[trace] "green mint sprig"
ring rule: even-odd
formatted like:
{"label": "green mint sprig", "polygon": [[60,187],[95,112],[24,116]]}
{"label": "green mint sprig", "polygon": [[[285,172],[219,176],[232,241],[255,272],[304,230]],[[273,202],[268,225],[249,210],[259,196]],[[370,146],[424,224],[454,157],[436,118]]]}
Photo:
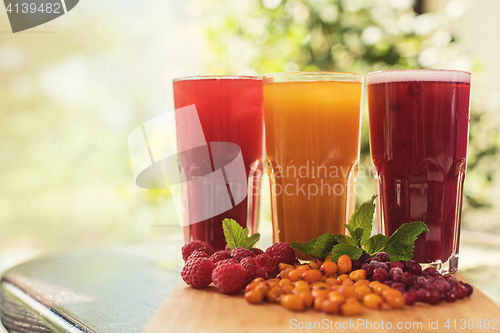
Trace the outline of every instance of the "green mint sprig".
{"label": "green mint sprig", "polygon": [[248,228],[244,228],[234,220],[226,218],[222,221],[223,230],[226,242],[231,250],[236,248],[240,246],[249,250],[257,243],[260,238],[260,234],[258,233],[248,236],[249,232]]}
{"label": "green mint sprig", "polygon": [[418,236],[423,232],[429,231],[427,227],[424,223],[417,221],[403,224],[389,237],[381,234],[377,234],[370,237],[372,226],[376,195],[373,195],[371,199],[362,204],[352,215],[349,224],[344,224],[351,236],[341,235],[334,235],[326,233],[317,238],[312,240],[307,243],[292,243],[291,247],[301,252],[314,258],[322,258],[331,252],[331,261],[337,261],[340,256],[345,254],[350,256],[353,259],[359,259],[364,253],[368,253],[373,256],[382,251],[388,253],[392,261],[407,260],[411,259],[413,255],[414,244]]}

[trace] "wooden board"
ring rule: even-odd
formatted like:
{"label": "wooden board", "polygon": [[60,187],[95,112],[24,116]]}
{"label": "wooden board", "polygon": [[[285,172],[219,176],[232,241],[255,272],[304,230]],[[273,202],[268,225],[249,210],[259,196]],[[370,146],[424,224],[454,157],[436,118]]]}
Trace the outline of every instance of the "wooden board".
{"label": "wooden board", "polygon": [[[402,309],[373,310],[363,307],[363,315],[351,317],[319,313],[312,309],[302,312],[291,312],[276,304],[264,303],[257,305],[250,305],[244,299],[243,295],[231,296],[218,293],[213,286],[199,290],[189,287],[181,279],[146,327],[144,333],[177,332],[236,332],[240,333],[253,332],[295,332],[301,328],[306,329],[308,324],[313,328],[316,323],[316,330],[334,330],[338,332],[389,332],[397,330],[397,325],[407,325],[408,331],[428,332],[453,332],[458,331],[479,332],[500,331],[500,307],[476,288],[471,296],[453,303],[442,302],[435,306],[418,302],[413,306],[407,306]],[[485,318],[490,321],[490,329],[485,329],[484,322]],[[491,324],[495,319],[497,323],[495,331]],[[468,325],[474,320],[474,325],[471,330]],[[455,274],[458,279],[465,280],[461,275]],[[480,319],[482,328],[476,327]],[[443,327],[447,321],[451,328]],[[465,319],[465,329],[460,329],[464,324]],[[409,329],[408,325],[415,325]],[[389,324],[393,329],[388,329]]]}

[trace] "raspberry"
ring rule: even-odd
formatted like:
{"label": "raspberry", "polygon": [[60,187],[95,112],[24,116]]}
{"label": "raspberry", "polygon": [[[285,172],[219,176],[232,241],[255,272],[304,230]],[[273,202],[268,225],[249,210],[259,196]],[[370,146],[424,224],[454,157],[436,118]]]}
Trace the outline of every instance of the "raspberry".
{"label": "raspberry", "polygon": [[252,251],[255,255],[259,255],[264,253],[264,251],[258,248],[253,248],[249,250]]}
{"label": "raspberry", "polygon": [[202,241],[196,240],[187,244],[182,247],[182,255],[185,262],[189,256],[193,251],[197,250],[202,251],[208,254],[209,255],[213,255],[214,251],[213,247],[207,243],[206,243]]}
{"label": "raspberry", "polygon": [[195,288],[203,288],[207,286],[212,282],[211,278],[214,265],[208,258],[195,258],[195,259],[188,261],[185,265],[181,273],[183,280],[189,285]]}
{"label": "raspberry", "polygon": [[222,293],[227,294],[234,294],[239,292],[245,287],[247,279],[247,275],[244,268],[240,264],[229,263],[215,268],[212,273],[212,279],[217,290]]}
{"label": "raspberry", "polygon": [[234,263],[236,264],[240,263],[236,260],[231,258],[230,259],[226,259],[219,261],[216,263],[215,262],[215,267],[218,267],[222,265]]}
{"label": "raspberry", "polygon": [[222,260],[229,259],[231,258],[230,253],[230,251],[222,250],[216,252],[210,256],[210,260],[214,263],[216,263]]}
{"label": "raspberry", "polygon": [[240,246],[232,250],[231,251],[231,258],[238,260],[236,261],[242,261],[240,260],[246,257],[255,257],[255,254],[251,251],[244,248]]}
{"label": "raspberry", "polygon": [[267,280],[268,275],[266,271],[261,267],[257,265],[256,264],[254,258],[249,257],[245,257],[240,261],[240,265],[245,269],[247,276],[247,284],[251,282],[253,280],[258,277],[261,277]]}
{"label": "raspberry", "polygon": [[291,248],[289,243],[285,242],[281,242],[275,244],[271,246],[266,250],[266,254],[274,259],[279,263],[283,263],[293,265],[295,261],[295,251]]}
{"label": "raspberry", "polygon": [[187,262],[194,259],[199,258],[209,258],[210,256],[206,253],[202,251],[194,250],[189,256],[186,261]]}
{"label": "raspberry", "polygon": [[262,254],[258,255],[254,258],[255,264],[263,269],[267,273],[269,278],[275,278],[278,273],[279,264],[271,257],[266,254]]}

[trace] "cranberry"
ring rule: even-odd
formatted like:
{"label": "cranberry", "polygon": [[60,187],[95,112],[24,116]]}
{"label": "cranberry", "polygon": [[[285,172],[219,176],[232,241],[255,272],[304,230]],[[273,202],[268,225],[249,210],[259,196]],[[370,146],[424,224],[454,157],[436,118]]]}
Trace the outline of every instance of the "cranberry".
{"label": "cranberry", "polygon": [[352,271],[354,271],[360,269],[362,264],[361,263],[359,260],[352,260]]}
{"label": "cranberry", "polygon": [[380,282],[384,282],[384,281],[388,280],[389,276],[388,271],[382,268],[378,268],[374,270],[373,275],[373,279]]}
{"label": "cranberry", "polygon": [[403,275],[403,271],[402,269],[398,267],[393,267],[395,268],[391,268],[389,274],[392,277],[396,275]]}
{"label": "cranberry", "polygon": [[413,284],[414,280],[413,274],[410,272],[408,271],[403,274],[401,281],[408,286],[411,286]]}
{"label": "cranberry", "polygon": [[467,288],[462,285],[457,285],[451,290],[454,291],[457,297],[457,299],[463,299],[467,294]]}
{"label": "cranberry", "polygon": [[416,301],[416,295],[413,291],[409,291],[404,294],[405,304],[408,305],[413,305]]}
{"label": "cranberry", "polygon": [[418,301],[425,302],[427,298],[427,297],[430,293],[429,291],[424,288],[422,288],[418,290],[416,294],[416,300]]}
{"label": "cranberry", "polygon": [[391,269],[394,268],[401,268],[399,269],[403,270],[403,264],[401,262],[395,261],[396,262],[392,262],[390,267]]}
{"label": "cranberry", "polygon": [[359,260],[361,263],[362,264],[366,263],[371,261],[372,258],[371,257],[368,253],[364,253],[359,259]]}
{"label": "cranberry", "polygon": [[419,275],[422,273],[422,269],[419,263],[418,263],[414,260],[410,260],[406,262],[404,266],[404,271],[408,271],[415,275]]}
{"label": "cranberry", "polygon": [[470,296],[473,292],[473,288],[470,284],[466,283],[464,283],[463,286],[465,287],[467,291],[466,296]]}
{"label": "cranberry", "polygon": [[390,262],[390,256],[385,252],[379,252],[378,254],[377,252],[376,259],[377,257],[380,262]]}
{"label": "cranberry", "polygon": [[375,268],[370,264],[366,263],[362,265],[361,268],[362,269],[366,271],[367,277],[368,277],[372,276]]}
{"label": "cranberry", "polygon": [[435,289],[431,291],[430,291],[426,298],[426,302],[432,305],[434,305],[440,302],[441,300],[441,296],[439,291]]}
{"label": "cranberry", "polygon": [[448,302],[455,302],[455,301],[457,297],[455,293],[451,290],[447,290],[449,291],[446,291],[445,296],[445,300]]}

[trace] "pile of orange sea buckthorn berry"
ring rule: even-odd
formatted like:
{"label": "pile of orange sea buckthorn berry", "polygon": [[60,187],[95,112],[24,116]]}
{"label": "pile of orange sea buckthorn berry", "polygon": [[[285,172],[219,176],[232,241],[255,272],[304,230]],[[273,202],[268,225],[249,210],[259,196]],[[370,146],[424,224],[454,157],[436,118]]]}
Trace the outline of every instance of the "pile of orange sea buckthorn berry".
{"label": "pile of orange sea buckthorn berry", "polygon": [[279,273],[277,277],[266,280],[262,278],[256,278],[245,287],[245,298],[249,304],[256,304],[266,300],[272,303],[277,303],[290,310],[301,311],[312,307],[316,310],[331,314],[356,315],[362,313],[362,305],[372,309],[393,308],[401,308],[408,302],[401,291],[379,281],[367,279],[367,272],[362,269],[352,270],[352,262],[350,256],[342,255],[335,264],[328,257],[323,261],[316,259],[306,264],[289,265],[284,263],[279,264]]}

